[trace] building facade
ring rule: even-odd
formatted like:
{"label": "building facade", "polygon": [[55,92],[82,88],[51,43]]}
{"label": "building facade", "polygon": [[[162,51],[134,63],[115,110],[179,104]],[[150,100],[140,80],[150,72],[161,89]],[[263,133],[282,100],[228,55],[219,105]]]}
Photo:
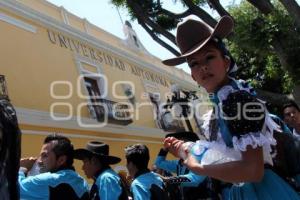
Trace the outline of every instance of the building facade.
{"label": "building facade", "polygon": [[[5,78],[9,99],[16,108],[22,135],[22,156],[38,156],[42,142],[46,135],[53,133],[63,134],[71,139],[76,148],[84,147],[88,140],[99,140],[109,144],[111,154],[124,158],[124,148],[128,145],[136,143],[145,143],[151,150],[151,163],[162,145],[162,140],[168,132],[188,130],[184,120],[175,120],[170,117],[170,112],[166,112],[162,103],[166,102],[171,99],[170,87],[174,84],[179,85],[187,90],[197,90],[198,88],[189,75],[178,69],[164,66],[160,60],[147,52],[128,22],[124,26],[125,40],[118,38],[106,32],[100,28],[68,12],[62,7],[58,7],[44,0],[0,0],[0,28],[1,32],[0,43],[0,53],[1,57],[0,72]],[[124,169],[126,164],[123,158],[117,169]],[[191,125],[195,128],[193,121]]]}

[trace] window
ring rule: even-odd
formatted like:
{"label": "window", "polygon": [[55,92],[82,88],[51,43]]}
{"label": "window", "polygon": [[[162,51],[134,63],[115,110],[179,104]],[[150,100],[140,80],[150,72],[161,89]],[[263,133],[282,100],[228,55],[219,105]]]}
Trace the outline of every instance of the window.
{"label": "window", "polygon": [[87,105],[88,109],[92,118],[97,120],[99,122],[103,122],[107,120],[108,123],[123,125],[127,125],[133,122],[130,114],[128,111],[128,105],[115,102],[110,100],[107,95],[108,89],[107,80],[106,76],[102,72],[101,65],[99,64],[77,55],[76,58],[77,66],[81,75],[80,82],[82,85],[85,92],[85,99],[86,97],[88,102]]}
{"label": "window", "polygon": [[90,111],[91,116],[96,119],[100,119],[104,114],[104,108],[96,104],[101,102],[99,100],[100,95],[101,96],[99,87],[97,81],[94,79],[86,77],[84,77],[85,85],[87,90],[90,97],[90,100],[92,104],[88,106]]}

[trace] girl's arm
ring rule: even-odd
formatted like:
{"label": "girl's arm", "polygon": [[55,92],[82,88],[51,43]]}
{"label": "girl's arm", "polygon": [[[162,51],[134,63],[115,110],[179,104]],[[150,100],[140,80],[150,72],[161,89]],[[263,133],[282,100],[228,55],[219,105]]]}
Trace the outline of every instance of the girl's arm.
{"label": "girl's arm", "polygon": [[264,172],[264,167],[263,152],[262,147],[258,147],[254,149],[251,146],[247,146],[247,150],[244,152],[242,152],[242,160],[238,161],[234,161],[226,163],[210,165],[201,165],[196,159],[193,155],[189,154],[187,158],[184,162],[189,169],[194,172],[201,175],[207,176],[227,182],[235,183],[240,182],[258,182],[262,179]]}
{"label": "girl's arm", "polygon": [[[188,153],[188,157],[184,162],[187,167],[193,172],[203,176],[207,176],[221,180],[225,182],[229,182],[233,183],[240,182],[258,182],[262,179],[264,171],[264,167],[263,152],[262,147],[257,147],[254,149],[248,145],[246,151],[242,152],[242,160],[238,161],[234,161],[226,163],[210,165],[202,165],[198,162],[194,156]],[[171,152],[174,156],[179,157],[178,153],[181,147],[184,142],[175,138],[166,138],[164,141],[164,145],[169,148],[169,152]],[[187,152],[190,150],[186,149],[184,150]]]}

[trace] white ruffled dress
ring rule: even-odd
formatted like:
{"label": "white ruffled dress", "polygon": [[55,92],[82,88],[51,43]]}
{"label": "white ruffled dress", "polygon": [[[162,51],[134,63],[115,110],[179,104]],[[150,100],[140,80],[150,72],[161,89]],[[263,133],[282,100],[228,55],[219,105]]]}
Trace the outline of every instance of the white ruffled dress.
{"label": "white ruffled dress", "polygon": [[[216,140],[212,141],[198,141],[193,148],[193,152],[196,156],[201,154],[201,163],[205,165],[210,164],[222,163],[241,159],[241,152],[246,151],[247,146],[250,145],[254,148],[261,147],[263,148],[263,155],[265,164],[273,165],[271,151],[271,146],[276,145],[276,141],[273,137],[273,131],[279,129],[279,127],[271,118],[266,109],[264,109],[264,118],[261,123],[262,127],[258,129],[251,122],[244,119],[235,121],[231,128],[228,128],[230,121],[225,122],[229,134],[231,139],[231,144],[226,143],[224,139],[224,134],[222,135],[221,131],[224,131],[219,123]],[[300,197],[287,183],[270,169],[265,169],[262,181],[257,183],[250,183],[246,182],[233,185],[228,192],[225,199],[242,200],[248,199],[251,200],[285,200],[300,199]],[[235,98],[242,95],[231,95],[234,94],[243,93],[242,98],[248,95],[253,97],[258,102],[262,103],[254,97],[251,93],[252,88],[245,86],[245,82],[234,80],[232,80],[230,85],[227,85],[221,88],[215,95],[214,99],[217,99],[218,106],[219,110],[227,100],[234,101],[240,101]],[[203,116],[204,122],[202,128],[207,139],[210,139],[210,125],[213,112],[212,110]],[[235,130],[242,130],[247,130],[242,133],[235,133],[229,132]],[[231,108],[226,110],[229,111],[233,109]],[[203,154],[203,149],[205,149],[205,153]],[[229,107],[233,105],[228,104]]]}

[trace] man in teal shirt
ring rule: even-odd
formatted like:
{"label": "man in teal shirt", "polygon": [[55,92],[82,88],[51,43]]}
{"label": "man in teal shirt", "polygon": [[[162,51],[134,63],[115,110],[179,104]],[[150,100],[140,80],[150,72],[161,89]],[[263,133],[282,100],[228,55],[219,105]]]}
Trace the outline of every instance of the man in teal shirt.
{"label": "man in teal shirt", "polygon": [[18,182],[20,187],[20,198],[23,200],[54,200],[58,199],[79,200],[88,200],[88,185],[84,179],[75,172],[73,165],[73,146],[67,137],[56,135],[50,135],[45,138],[38,162],[41,174],[26,177],[27,172],[31,169],[36,159],[30,158],[21,159]]}
{"label": "man in teal shirt", "polygon": [[133,180],[131,186],[131,190],[134,200],[159,200],[166,199],[166,192],[164,191],[163,182],[161,178],[156,174],[152,172],[148,169],[148,163],[150,158],[149,153],[147,146],[140,144],[135,144],[125,148],[125,154],[127,161],[127,167],[129,174]]}
{"label": "man in teal shirt", "polygon": [[90,200],[128,200],[128,198],[124,188],[122,184],[121,179],[117,173],[111,169],[109,165],[118,163],[122,160],[117,157],[109,155],[109,145],[98,141],[91,141],[87,143],[87,144],[85,149],[79,149],[75,150],[74,154],[75,158],[83,161],[83,165],[82,168],[88,178],[94,179],[94,183],[91,188],[90,193]]}

